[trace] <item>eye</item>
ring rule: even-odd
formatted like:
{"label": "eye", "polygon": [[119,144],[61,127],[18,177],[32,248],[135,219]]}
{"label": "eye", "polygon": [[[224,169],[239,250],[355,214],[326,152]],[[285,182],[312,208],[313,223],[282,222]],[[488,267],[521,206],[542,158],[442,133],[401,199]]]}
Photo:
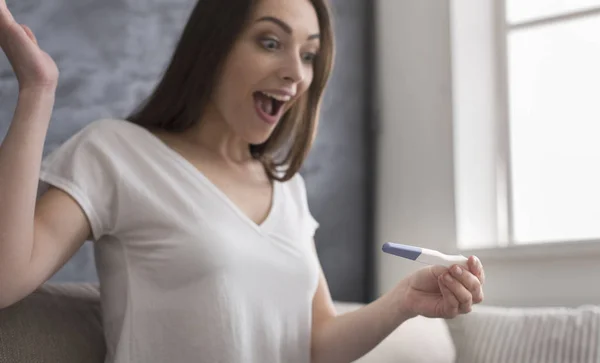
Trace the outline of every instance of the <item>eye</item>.
{"label": "eye", "polygon": [[264,38],[260,40],[260,41],[263,47],[268,50],[275,50],[280,48],[280,43],[277,39],[271,38]]}
{"label": "eye", "polygon": [[302,54],[302,60],[306,63],[313,63],[318,54],[315,53],[308,52]]}

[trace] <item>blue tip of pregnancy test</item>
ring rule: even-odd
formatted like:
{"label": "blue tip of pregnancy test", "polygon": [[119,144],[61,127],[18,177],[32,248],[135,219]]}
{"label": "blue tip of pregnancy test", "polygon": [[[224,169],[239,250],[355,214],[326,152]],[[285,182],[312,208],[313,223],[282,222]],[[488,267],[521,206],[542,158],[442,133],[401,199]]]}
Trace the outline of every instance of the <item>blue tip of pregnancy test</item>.
{"label": "blue tip of pregnancy test", "polygon": [[406,245],[395,243],[388,242],[383,245],[382,250],[387,253],[401,257],[409,259],[414,261],[421,255],[422,249],[418,247]]}

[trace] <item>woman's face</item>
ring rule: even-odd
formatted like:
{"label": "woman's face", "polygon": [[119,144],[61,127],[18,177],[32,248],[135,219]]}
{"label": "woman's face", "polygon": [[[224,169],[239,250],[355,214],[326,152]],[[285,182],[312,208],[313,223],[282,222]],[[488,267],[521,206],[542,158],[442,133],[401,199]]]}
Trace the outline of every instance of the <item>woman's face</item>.
{"label": "woman's face", "polygon": [[315,56],[319,49],[319,25],[316,11],[309,0],[262,0],[257,4],[250,22],[234,45],[226,61],[222,76],[211,99],[211,106],[218,115],[240,139],[250,144],[261,144],[267,140],[284,114],[310,86],[313,78],[313,65]]}

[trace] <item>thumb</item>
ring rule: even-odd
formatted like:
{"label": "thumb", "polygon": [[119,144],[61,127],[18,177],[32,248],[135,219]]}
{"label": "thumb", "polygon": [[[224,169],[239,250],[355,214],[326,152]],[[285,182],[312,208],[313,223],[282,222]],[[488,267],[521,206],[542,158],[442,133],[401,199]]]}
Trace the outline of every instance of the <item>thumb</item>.
{"label": "thumb", "polygon": [[432,265],[431,267],[430,265],[430,270],[435,277],[438,278],[443,274],[448,271],[448,268],[444,266],[438,265]]}
{"label": "thumb", "polygon": [[32,30],[27,26],[22,24],[21,26],[24,30],[28,37],[37,45],[38,45],[38,43],[36,38]]}

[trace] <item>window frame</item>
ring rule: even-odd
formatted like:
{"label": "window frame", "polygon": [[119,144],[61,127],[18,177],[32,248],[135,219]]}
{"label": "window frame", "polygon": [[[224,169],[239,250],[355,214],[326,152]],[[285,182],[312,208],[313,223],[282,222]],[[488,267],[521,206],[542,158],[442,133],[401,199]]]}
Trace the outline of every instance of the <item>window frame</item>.
{"label": "window frame", "polygon": [[[546,258],[547,257],[600,255],[600,238],[581,240],[563,240],[520,243],[515,242],[513,219],[512,187],[510,133],[510,118],[508,58],[508,39],[511,32],[535,27],[562,23],[591,16],[600,16],[600,6],[591,7],[583,10],[572,11],[529,19],[513,23],[508,23],[506,15],[506,0],[488,0],[490,7],[494,13],[491,32],[493,37],[492,55],[476,55],[481,59],[492,58],[494,63],[491,67],[495,84],[487,85],[495,88],[497,97],[495,107],[496,114],[493,120],[487,120],[493,129],[495,146],[494,165],[496,176],[493,189],[495,193],[493,206],[486,205],[484,207],[493,209],[496,216],[495,225],[489,227],[495,229],[495,241],[484,246],[473,246],[461,247],[458,240],[458,250],[464,254],[473,254],[490,259]],[[462,82],[461,78],[455,76],[454,82]],[[454,35],[455,43],[461,40]],[[459,206],[456,213],[460,215],[461,211]],[[453,47],[453,52],[459,50]],[[454,12],[463,11],[454,9]]]}

